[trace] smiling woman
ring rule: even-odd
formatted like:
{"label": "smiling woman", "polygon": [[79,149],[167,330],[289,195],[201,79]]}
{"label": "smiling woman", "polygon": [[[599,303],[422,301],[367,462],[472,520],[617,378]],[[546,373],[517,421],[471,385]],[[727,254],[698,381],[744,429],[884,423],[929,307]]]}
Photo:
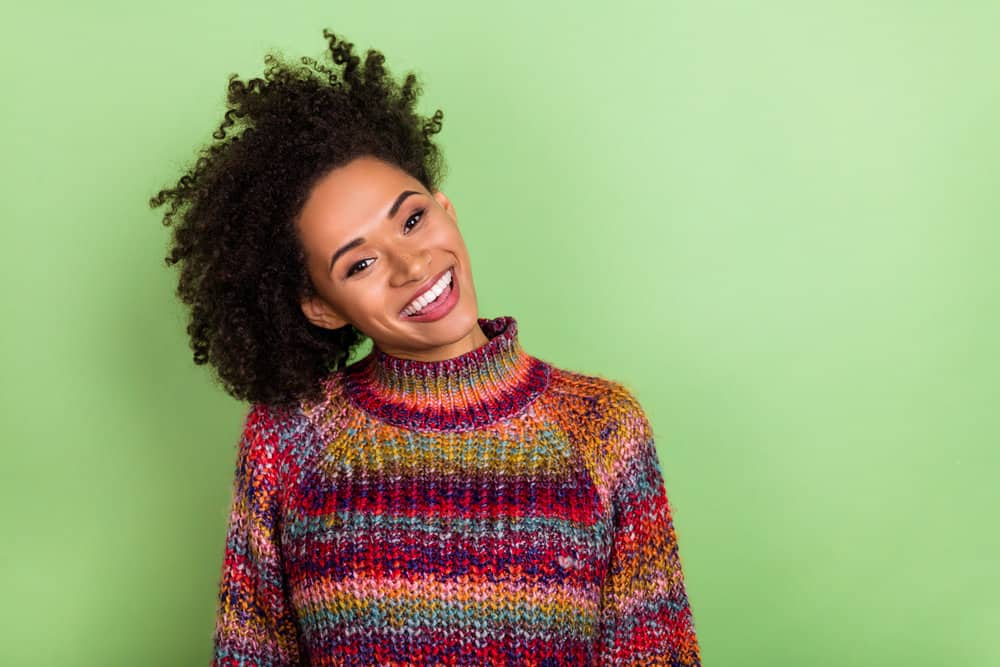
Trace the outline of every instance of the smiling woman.
{"label": "smiling woman", "polygon": [[[438,187],[442,162],[431,136],[440,131],[441,111],[426,119],[413,113],[418,87],[412,73],[396,85],[373,49],[361,63],[351,46],[325,31],[335,69],[306,57],[295,67],[271,55],[264,79],[230,80],[228,109],[211,145],[173,188],[162,190],[149,203],[170,206],[163,221],[175,231],[167,264],[180,264],[178,294],[189,307],[194,362],[211,364],[227,392],[251,403],[238,449],[218,598],[212,664],[216,667],[280,667],[350,665],[701,665],[667,494],[649,422],[632,392],[618,382],[558,368],[523,349],[514,317],[479,318],[472,268],[454,204]],[[366,337],[373,341],[372,353],[348,365],[349,353]]]}
{"label": "smiling woman", "polygon": [[[363,63],[353,51],[353,45],[324,30],[333,64],[341,69],[339,73],[326,64],[304,56],[296,66],[268,53],[264,77],[243,81],[233,74],[228,85],[228,108],[212,142],[175,186],[159,191],[149,202],[155,208],[169,203],[163,222],[174,227],[173,245],[165,261],[181,268],[177,294],[190,308],[189,330],[195,364],[209,364],[225,389],[235,397],[253,402],[288,404],[307,396],[318,397],[320,379],[332,370],[342,368],[366,336],[378,342],[380,330],[366,331],[367,320],[332,326],[330,317],[305,318],[299,305],[303,298],[318,296],[321,303],[344,305],[356,282],[339,282],[317,264],[326,244],[341,240],[335,234],[363,226],[366,235],[378,234],[378,250],[385,254],[386,229],[373,229],[372,207],[382,206],[382,217],[397,206],[398,189],[386,190],[392,180],[369,181],[364,175],[381,173],[367,160],[352,166],[357,158],[377,158],[428,203],[443,174],[444,161],[432,137],[441,130],[441,110],[426,118],[413,111],[421,88],[411,72],[400,85],[390,75],[379,52],[370,49]],[[459,323],[414,341],[414,353],[426,353],[426,346],[437,343],[454,346]],[[365,184],[363,209],[361,192],[339,201],[341,177]],[[303,239],[293,223],[308,203]],[[399,294],[421,283],[419,274],[399,288]],[[394,264],[400,260],[394,246],[387,259]],[[402,340],[397,336],[387,343],[395,349]],[[473,329],[466,308],[464,326]],[[363,235],[350,232],[344,241]]]}
{"label": "smiling woman", "polygon": [[430,193],[409,174],[387,162],[366,155],[332,171],[317,183],[298,217],[297,226],[314,292],[302,298],[302,309],[308,320],[317,326],[334,329],[352,324],[372,338],[381,350],[402,358],[430,361],[451,358],[480,347],[487,339],[476,323],[478,310],[469,257],[452,203],[442,191]]}

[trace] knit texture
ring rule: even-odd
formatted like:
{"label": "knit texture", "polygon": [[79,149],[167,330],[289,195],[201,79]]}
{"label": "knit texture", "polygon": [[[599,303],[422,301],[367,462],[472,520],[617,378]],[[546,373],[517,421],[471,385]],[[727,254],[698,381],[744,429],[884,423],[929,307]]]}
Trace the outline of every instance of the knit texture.
{"label": "knit texture", "polygon": [[322,400],[284,408],[255,404],[250,408],[239,445],[215,626],[213,667],[466,665],[585,666],[700,666],[701,662],[664,481],[649,422],[632,392],[618,382],[560,369],[523,351],[514,318],[508,316],[478,321],[489,342],[477,349],[445,361],[423,362],[390,356],[375,346],[368,356],[326,377]]}

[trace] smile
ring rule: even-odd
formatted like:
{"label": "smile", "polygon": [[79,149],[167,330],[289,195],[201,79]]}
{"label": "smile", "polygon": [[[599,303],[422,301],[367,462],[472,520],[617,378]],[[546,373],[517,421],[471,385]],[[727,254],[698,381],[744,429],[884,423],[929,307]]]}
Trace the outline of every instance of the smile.
{"label": "smile", "polygon": [[453,268],[449,268],[434,284],[404,308],[401,314],[405,317],[419,316],[434,310],[444,302],[453,291],[450,287],[454,281]]}

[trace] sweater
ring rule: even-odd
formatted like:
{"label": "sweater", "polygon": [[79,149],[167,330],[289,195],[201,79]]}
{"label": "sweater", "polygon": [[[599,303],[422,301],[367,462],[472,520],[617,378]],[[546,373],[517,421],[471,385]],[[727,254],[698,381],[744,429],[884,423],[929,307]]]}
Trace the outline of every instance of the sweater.
{"label": "sweater", "polygon": [[239,441],[215,625],[213,667],[466,665],[597,666],[695,666],[701,662],[668,500],[650,425],[634,394],[621,383],[562,369],[524,352],[514,317],[477,319],[489,342],[470,352],[442,361],[420,361],[391,356],[374,345],[367,357],[326,375],[321,398],[281,407],[252,403]]}

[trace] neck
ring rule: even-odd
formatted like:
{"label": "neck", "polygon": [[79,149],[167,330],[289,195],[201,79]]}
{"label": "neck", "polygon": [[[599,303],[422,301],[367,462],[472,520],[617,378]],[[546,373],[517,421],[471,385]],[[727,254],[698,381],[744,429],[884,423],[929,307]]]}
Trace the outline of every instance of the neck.
{"label": "neck", "polygon": [[476,348],[446,359],[430,361],[401,358],[374,347],[368,356],[345,369],[345,392],[353,403],[378,419],[411,429],[441,431],[474,429],[516,414],[542,392],[547,385],[550,370],[547,364],[527,354],[519,342],[516,320],[508,315],[492,319],[479,318],[478,323],[483,343]]}
{"label": "neck", "polygon": [[434,348],[432,352],[423,354],[389,348],[376,344],[377,349],[383,353],[388,358],[395,358],[416,361],[432,362],[445,360],[457,357],[482,346],[489,342],[489,338],[483,332],[482,325],[478,324],[465,336],[451,344]]}

